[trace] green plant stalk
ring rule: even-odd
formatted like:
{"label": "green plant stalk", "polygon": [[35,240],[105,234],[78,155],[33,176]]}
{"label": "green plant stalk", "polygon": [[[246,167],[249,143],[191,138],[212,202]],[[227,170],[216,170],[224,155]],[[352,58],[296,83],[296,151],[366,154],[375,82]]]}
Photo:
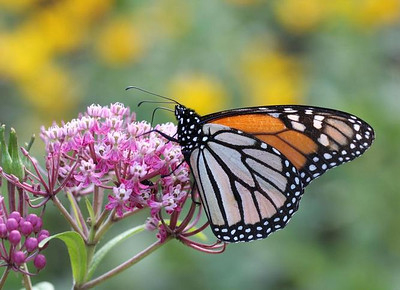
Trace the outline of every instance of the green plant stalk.
{"label": "green plant stalk", "polygon": [[86,225],[85,220],[79,207],[75,199],[70,191],[66,191],[68,198],[69,202],[70,200],[72,210],[75,216],[76,223],[77,225],[82,231],[84,235],[82,238],[86,239],[88,235],[88,230]]}
{"label": "green plant stalk", "polygon": [[154,243],[130,259],[115,268],[96,278],[92,280],[81,285],[75,285],[74,289],[78,290],[85,289],[89,289],[111,278],[132,266],[140,261],[156,250],[160,247],[168,242],[172,238],[170,237],[163,242],[158,241]]}
{"label": "green plant stalk", "polygon": [[4,271],[0,280],[0,289],[3,289],[5,283],[7,279],[8,275],[10,272],[10,267],[7,267]]}
{"label": "green plant stalk", "polygon": [[[26,290],[32,290],[32,285],[30,276],[25,274],[22,274],[23,278],[23,282]],[[27,267],[25,263],[22,267],[26,272],[27,268]]]}
{"label": "green plant stalk", "polygon": [[59,209],[61,213],[71,226],[81,237],[85,239],[85,235],[84,234],[71,216],[61,203],[56,196],[52,196],[52,198],[51,198],[55,206]]}

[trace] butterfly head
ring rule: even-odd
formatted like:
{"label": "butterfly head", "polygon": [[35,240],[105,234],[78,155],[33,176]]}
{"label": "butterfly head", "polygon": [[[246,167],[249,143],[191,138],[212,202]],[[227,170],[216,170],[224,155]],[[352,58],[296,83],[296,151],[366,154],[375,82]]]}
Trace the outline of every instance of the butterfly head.
{"label": "butterfly head", "polygon": [[198,145],[201,138],[202,133],[201,124],[201,119],[199,115],[195,111],[184,106],[179,104],[175,106],[175,115],[177,119],[178,123],[178,139],[182,149],[182,153],[183,153],[186,159],[190,154]]}

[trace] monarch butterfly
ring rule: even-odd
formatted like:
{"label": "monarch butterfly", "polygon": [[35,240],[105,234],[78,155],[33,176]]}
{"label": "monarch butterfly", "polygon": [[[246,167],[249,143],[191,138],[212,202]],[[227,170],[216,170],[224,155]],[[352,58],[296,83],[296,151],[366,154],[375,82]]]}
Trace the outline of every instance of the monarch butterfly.
{"label": "monarch butterfly", "polygon": [[190,167],[212,230],[217,238],[225,242],[246,242],[267,237],[273,232],[283,228],[297,210],[305,187],[314,179],[320,176],[329,169],[352,160],[365,152],[371,145],[374,139],[374,131],[366,122],[348,113],[325,108],[295,105],[265,106],[233,109],[202,116],[172,99],[162,97],[175,103],[175,115],[178,122],[176,139],[170,136],[165,137],[179,143],[186,162]]}

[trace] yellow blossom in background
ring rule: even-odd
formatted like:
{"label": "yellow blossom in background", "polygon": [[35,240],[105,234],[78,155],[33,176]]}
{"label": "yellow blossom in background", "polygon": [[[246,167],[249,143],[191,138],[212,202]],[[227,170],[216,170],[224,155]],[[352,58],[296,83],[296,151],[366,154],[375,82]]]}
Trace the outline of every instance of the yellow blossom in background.
{"label": "yellow blossom in background", "polygon": [[7,0],[0,0],[0,9],[2,9],[14,12],[23,12],[27,9],[30,8],[35,5],[40,1],[38,0],[11,0],[13,1]]}
{"label": "yellow blossom in background", "polygon": [[241,78],[243,80],[244,92],[249,98],[246,102],[250,105],[289,104],[298,103],[302,101],[305,92],[305,84],[302,75],[303,72],[301,63],[296,57],[288,55],[273,49],[269,49],[262,45],[256,45],[245,50],[240,64]]}
{"label": "yellow blossom in background", "polygon": [[379,28],[383,26],[390,25],[400,22],[400,0],[365,0],[353,1],[339,0],[337,1],[332,1],[329,3],[332,13],[332,17],[339,17],[337,16],[345,17],[347,21],[355,25],[359,28],[367,31],[374,28]]}
{"label": "yellow blossom in background", "polygon": [[17,81],[37,73],[37,68],[45,64],[51,56],[47,43],[33,30],[29,29],[23,29],[9,34],[2,34],[0,38],[0,73],[8,77]]}
{"label": "yellow blossom in background", "polygon": [[18,21],[6,30],[2,26],[0,32],[0,75],[15,83],[21,92],[21,97],[28,101],[35,108],[45,116],[52,118],[56,117],[62,112],[68,111],[75,106],[79,95],[74,87],[75,83],[61,64],[57,64],[58,60],[65,55],[81,47],[87,40],[89,32],[95,28],[97,20],[112,7],[113,0],[96,1],[92,0],[69,0],[51,1],[45,5],[39,1],[28,0],[8,1],[0,0],[0,7],[9,8],[10,11],[16,11],[22,15]]}
{"label": "yellow blossom in background", "polygon": [[279,23],[289,31],[300,34],[308,32],[318,27],[325,18],[327,14],[327,1],[315,0],[287,0],[283,1],[277,0],[273,3],[275,7],[274,11],[279,22]]}
{"label": "yellow blossom in background", "polygon": [[169,96],[186,106],[195,110],[201,115],[211,113],[226,108],[226,103],[229,102],[226,91],[220,81],[208,75],[196,73],[191,73],[193,74],[178,75],[171,80],[169,87]]}
{"label": "yellow blossom in background", "polygon": [[186,33],[189,32],[192,27],[192,22],[194,19],[193,12],[191,9],[191,5],[190,1],[174,0],[159,0],[153,2],[146,6],[139,8],[136,14],[136,19],[141,29],[146,31],[149,35],[148,36],[158,39],[161,38],[177,38],[182,36]]}
{"label": "yellow blossom in background", "polygon": [[291,32],[300,34],[307,33],[317,28],[321,25],[327,22],[336,23],[345,23],[356,27],[363,30],[367,30],[397,23],[400,19],[400,0],[357,0],[353,1],[345,0],[326,1],[314,0],[284,0],[286,1],[275,0],[273,3],[274,7],[274,11],[278,21],[285,29]]}
{"label": "yellow blossom in background", "polygon": [[144,55],[144,40],[138,29],[133,24],[130,18],[120,19],[113,20],[102,29],[96,43],[96,49],[99,56],[104,62],[110,65],[126,65],[133,61],[135,61]]}
{"label": "yellow blossom in background", "polygon": [[237,5],[243,5],[243,6],[259,4],[259,3],[263,1],[261,0],[225,0],[226,2]]}
{"label": "yellow blossom in background", "polygon": [[29,101],[34,109],[50,120],[54,119],[58,119],[61,112],[67,112],[77,104],[77,96],[72,81],[64,71],[54,65],[48,64],[37,69],[37,74],[21,80],[20,84],[20,88],[25,99]]}
{"label": "yellow blossom in background", "polygon": [[74,17],[74,18],[70,20],[77,20],[81,22],[81,23],[85,23],[89,24],[93,23],[101,17],[107,12],[111,11],[114,5],[115,0],[83,0],[85,1],[79,0],[63,0],[64,4],[59,8],[63,8],[68,13]]}

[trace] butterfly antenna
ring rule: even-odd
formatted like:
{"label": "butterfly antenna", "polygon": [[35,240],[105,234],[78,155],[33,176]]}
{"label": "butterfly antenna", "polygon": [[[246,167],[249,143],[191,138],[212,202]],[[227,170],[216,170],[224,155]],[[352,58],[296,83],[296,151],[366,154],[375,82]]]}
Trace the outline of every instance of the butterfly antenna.
{"label": "butterfly antenna", "polygon": [[154,109],[152,113],[151,124],[152,128],[153,127],[153,123],[156,111],[161,110],[165,110],[170,112],[174,112],[174,110],[164,107],[158,107]]}
{"label": "butterfly antenna", "polygon": [[170,101],[151,101],[145,100],[140,102],[139,102],[137,106],[139,107],[143,104],[145,103],[160,104],[174,104],[174,102]]}
{"label": "butterfly antenna", "polygon": [[165,96],[160,95],[149,91],[136,86],[130,86],[125,89],[126,90],[128,90],[133,89],[141,91],[145,93],[159,97],[169,101],[173,102],[174,104],[181,105],[180,103],[175,100],[171,98],[169,98]]}

